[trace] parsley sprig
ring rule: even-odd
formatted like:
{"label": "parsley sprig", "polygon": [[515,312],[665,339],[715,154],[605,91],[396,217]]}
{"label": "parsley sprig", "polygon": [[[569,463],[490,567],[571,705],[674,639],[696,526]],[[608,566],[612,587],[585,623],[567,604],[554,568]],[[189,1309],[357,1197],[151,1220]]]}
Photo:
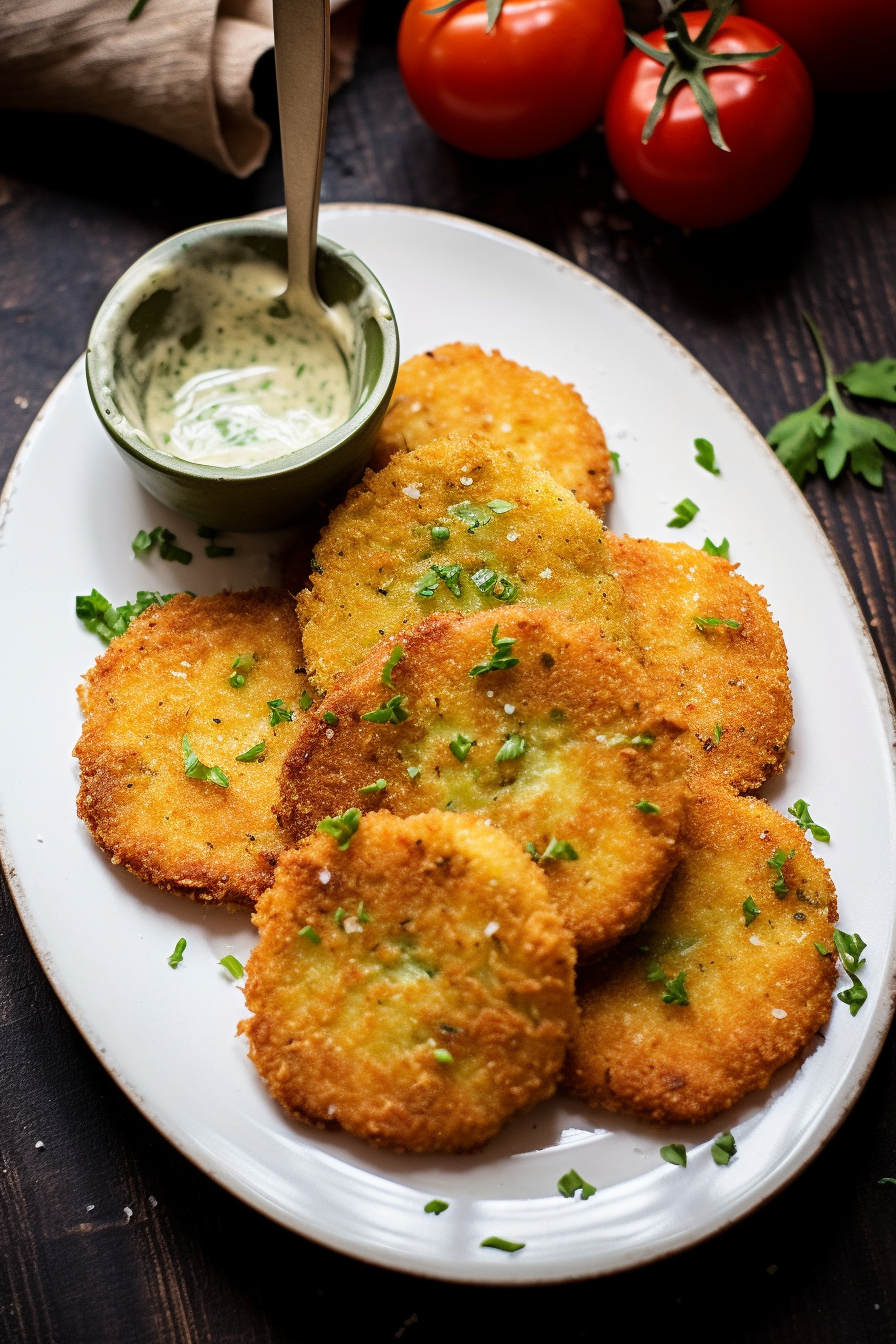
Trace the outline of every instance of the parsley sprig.
{"label": "parsley sprig", "polygon": [[788,813],[796,819],[796,823],[804,832],[808,829],[815,839],[822,842],[829,842],[831,837],[827,829],[813,821],[810,814],[808,803],[802,799],[797,799],[793,805],[788,808]]}
{"label": "parsley sprig", "polygon": [[349,808],[339,817],[325,817],[317,825],[317,831],[328,835],[335,839],[340,850],[346,850],[357,831],[362,814],[358,808]]}
{"label": "parsley sprig", "polygon": [[402,706],[408,697],[400,694],[396,694],[381,705],[379,709],[363,714],[360,718],[378,724],[399,724],[410,718],[410,713]]}
{"label": "parsley sprig", "polygon": [[278,698],[266,703],[270,711],[269,722],[271,727],[275,727],[282,722],[291,722],[293,719],[293,711],[286,708],[282,698]]}
{"label": "parsley sprig", "polygon": [[107,644],[115,637],[124,633],[135,618],[154,604],[163,605],[172,599],[176,594],[171,593],[164,595],[154,591],[139,590],[133,603],[126,602],[117,608],[94,588],[89,595],[76,595],[76,615],[90,632],[95,634]]}
{"label": "parsley sprig", "polygon": [[772,884],[772,889],[780,899],[786,897],[790,889],[784,877],[783,870],[785,864],[794,858],[795,850],[786,853],[783,849],[777,848],[774,853],[767,861],[767,866],[777,873],[777,878]]}
{"label": "parsley sprig", "polygon": [[487,661],[476,665],[469,672],[469,676],[479,676],[490,672],[507,670],[519,664],[519,659],[511,655],[512,648],[516,641],[513,637],[498,637],[498,624],[493,627],[491,634],[491,641],[494,651]]}
{"label": "parsley sprig", "polygon": [[837,994],[837,998],[849,1006],[851,1015],[854,1017],[867,999],[867,990],[858,976],[858,971],[866,964],[862,954],[867,945],[858,934],[847,934],[836,928],[833,932],[833,940],[844,969],[849,976],[852,982],[849,988]]}
{"label": "parsley sprig", "polygon": [[896,429],[882,420],[862,415],[846,406],[840,392],[841,387],[856,396],[896,404],[896,359],[883,359],[874,363],[858,362],[840,374],[835,373],[818,328],[809,314],[803,316],[815,343],[824,372],[824,392],[810,407],[785,417],[769,430],[766,438],[798,485],[802,485],[807,474],[815,474],[822,464],[829,479],[840,476],[848,456],[851,470],[873,486],[881,487],[883,479],[883,460],[881,447],[896,453]]}
{"label": "parsley sprig", "polygon": [[685,986],[686,970],[680,970],[674,978],[668,978],[659,963],[654,961],[649,965],[646,975],[646,979],[651,982],[661,982],[665,988],[661,998],[664,1003],[685,1006],[689,1006],[689,999]]}

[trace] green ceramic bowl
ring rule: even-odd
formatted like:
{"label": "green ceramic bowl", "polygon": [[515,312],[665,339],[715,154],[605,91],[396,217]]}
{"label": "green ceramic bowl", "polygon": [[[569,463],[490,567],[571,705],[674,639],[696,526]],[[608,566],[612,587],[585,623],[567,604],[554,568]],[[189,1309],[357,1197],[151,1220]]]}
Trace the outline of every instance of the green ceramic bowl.
{"label": "green ceramic bowl", "polygon": [[208,224],[173,236],[144,255],[125,273],[106,298],[94,322],[87,350],[87,382],[95,410],[114,444],[139,481],[157,499],[191,520],[228,531],[265,531],[287,526],[324,493],[361,477],[395,384],[399,359],[398,331],[389,299],[376,278],[354,254],[325,238],[318,238],[317,285],[325,304],[346,304],[354,327],[353,412],[349,420],[320,440],[280,458],[248,468],[210,466],[186,462],[156,449],[143,424],[143,390],[135,376],[127,352],[164,334],[173,269],[184,266],[201,267],[213,260],[273,260],[286,270],[287,248],[285,220],[234,220]]}

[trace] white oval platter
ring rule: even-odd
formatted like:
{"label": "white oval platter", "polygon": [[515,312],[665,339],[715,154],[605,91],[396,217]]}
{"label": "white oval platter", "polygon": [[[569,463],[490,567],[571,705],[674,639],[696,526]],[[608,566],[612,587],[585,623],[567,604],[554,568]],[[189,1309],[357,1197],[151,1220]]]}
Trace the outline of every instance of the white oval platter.
{"label": "white oval platter", "polygon": [[[74,596],[95,587],[118,604],[140,588],[209,592],[273,580],[277,536],[240,536],[234,559],[207,561],[193,529],[142,492],[96,423],[79,361],[37,416],[8,480],[0,539],[0,620],[5,646],[0,761],[4,862],[22,918],[47,975],[83,1035],[128,1096],[176,1147],[234,1194],[288,1227],[348,1254],[400,1270],[470,1282],[523,1284],[597,1275],[647,1262],[705,1239],[770,1198],[815,1156],[843,1119],[872,1068],[892,1012],[896,854],[892,713],[873,646],[834,554],[800,493],[740,411],[689,354],[640,311],[576,267],[522,240],[459,218],[398,207],[336,205],[322,210],[321,231],[364,257],[394,300],[404,356],[450,340],[472,341],[574,383],[606,427],[622,466],[608,520],[613,530],[694,543],[727,537],[746,577],[763,585],[789,645],[796,714],[792,759],[766,794],[781,810],[801,796],[834,835],[830,846],[815,846],[830,865],[839,891],[842,926],[866,938],[868,1003],[855,1018],[838,1002],[823,1039],[761,1092],[706,1127],[660,1128],[588,1109],[560,1096],[515,1121],[479,1155],[431,1158],[383,1153],[342,1134],[313,1131],[291,1121],[268,1096],[233,1032],[244,1008],[239,987],[216,963],[228,951],[244,962],[255,939],[248,918],[206,909],[141,884],[105,859],[75,816],[77,769],[70,753],[80,731],[75,685],[102,647],[74,618]],[[191,567],[132,558],[130,543],[138,528],[167,524],[196,555]],[[556,1180],[573,1166],[599,1190],[587,1203],[558,1196]],[[740,1150],[727,1169],[709,1159],[712,1137],[731,1126]],[[687,494],[702,510],[684,533],[666,530],[674,503]],[[715,478],[694,464],[694,437],[713,441],[723,473]],[[671,1140],[689,1147],[686,1171],[661,1161],[658,1148]],[[512,1255],[479,1246],[491,1234],[526,1244]],[[189,946],[177,972],[166,961],[181,935]],[[434,1195],[451,1204],[438,1218],[422,1211]]]}

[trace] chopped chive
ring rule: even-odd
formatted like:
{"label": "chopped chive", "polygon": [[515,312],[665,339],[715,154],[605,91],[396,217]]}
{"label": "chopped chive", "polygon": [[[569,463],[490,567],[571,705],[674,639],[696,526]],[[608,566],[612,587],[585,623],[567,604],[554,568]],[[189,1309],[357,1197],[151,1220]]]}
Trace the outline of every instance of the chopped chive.
{"label": "chopped chive", "polygon": [[503,603],[513,603],[518,595],[519,586],[490,568],[485,567],[480,569],[471,575],[471,581],[477,589],[485,595],[490,596]]}
{"label": "chopped chive", "polygon": [[374,782],[359,788],[359,792],[363,795],[371,795],[381,792],[387,788],[387,780],[380,778]]}
{"label": "chopped chive", "polygon": [[270,726],[275,727],[282,722],[289,722],[293,720],[293,712],[285,708],[283,699],[281,698],[266,702],[271,712],[269,719]]}
{"label": "chopped chive", "polygon": [[525,739],[516,734],[511,734],[504,743],[494,758],[496,762],[505,762],[517,759],[525,753],[527,746]]}
{"label": "chopped chive", "polygon": [[573,1198],[577,1191],[581,1191],[581,1200],[585,1201],[596,1193],[596,1188],[584,1180],[575,1170],[572,1169],[557,1181],[557,1188],[560,1194],[567,1198]]}
{"label": "chopped chive", "polygon": [[749,896],[743,901],[742,908],[744,914],[745,924],[748,928],[761,912],[761,909],[756,905],[751,896]]}
{"label": "chopped chive", "polygon": [[320,936],[312,926],[306,925],[299,931],[299,935],[313,944],[320,944],[321,940]]}
{"label": "chopped chive", "polygon": [[674,506],[674,518],[667,523],[667,527],[679,529],[686,527],[696,516],[699,511],[699,506],[686,497]]}
{"label": "chopped chive", "polygon": [[469,533],[473,533],[479,528],[483,527],[491,522],[493,516],[490,510],[484,506],[472,503],[468,501],[463,501],[448,507],[448,513],[454,518],[465,524]]}
{"label": "chopped chive", "polygon": [[363,901],[359,903],[356,917],[361,924],[373,922],[374,917],[365,910]]}
{"label": "chopped chive", "polygon": [[494,514],[501,515],[513,510],[516,506],[511,502],[500,499],[495,499],[488,502],[487,506]]}
{"label": "chopped chive", "polygon": [[352,838],[357,831],[361,816],[360,809],[352,808],[345,811],[341,817],[325,817],[317,825],[317,831],[328,835],[336,840],[340,849],[344,850],[348,848]]}
{"label": "chopped chive", "polygon": [[711,1148],[711,1155],[716,1165],[728,1165],[732,1157],[736,1155],[737,1149],[735,1139],[731,1132],[727,1131],[716,1138]]}
{"label": "chopped chive", "polygon": [[340,927],[346,915],[344,908],[340,906],[334,913],[333,918],[335,923]]}
{"label": "chopped chive", "polygon": [[672,1143],[661,1147],[659,1151],[661,1157],[665,1161],[669,1163],[683,1168],[687,1166],[687,1155],[684,1145],[679,1143]]}
{"label": "chopped chive", "polygon": [[235,758],[239,762],[254,762],[265,752],[265,741],[261,741]]}
{"label": "chopped chive", "polygon": [[431,529],[431,536],[434,541],[441,542],[450,539],[450,529],[444,526],[436,526]]}
{"label": "chopped chive", "polygon": [[723,725],[716,723],[713,729],[712,736],[715,746],[719,744],[723,735],[724,731]]}
{"label": "chopped chive", "polygon": [[421,772],[421,768],[414,765],[408,765],[406,768],[408,774],[411,780],[417,779]]}
{"label": "chopped chive", "polygon": [[612,464],[613,474],[619,474],[620,470],[620,456],[619,451],[609,450],[609,456]]}
{"label": "chopped chive", "polygon": [[135,618],[153,605],[163,605],[177,595],[172,593],[165,595],[155,591],[139,590],[133,603],[125,603],[115,608],[95,587],[89,595],[76,595],[75,612],[78,619],[82,621],[88,631],[97,635],[107,645],[113,638],[124,633]]}
{"label": "chopped chive", "polygon": [[570,843],[553,837],[541,856],[541,860],[568,860],[573,861],[578,859],[578,854]]}
{"label": "chopped chive", "polygon": [[339,722],[339,716],[331,711],[325,711],[322,716],[323,722],[329,726],[336,726]]}
{"label": "chopped chive", "polygon": [[705,438],[696,438],[693,443],[696,449],[695,462],[713,475],[720,475],[721,473],[716,463],[715,452],[713,444]]}
{"label": "chopped chive", "polygon": [[408,697],[399,694],[392,697],[377,709],[361,716],[365,720],[380,724],[400,724],[410,717],[409,711],[403,708],[403,703]]}
{"label": "chopped chive", "polygon": [[244,974],[244,968],[234,955],[228,953],[217,963],[229,972],[234,979],[240,979]]}
{"label": "chopped chive", "polygon": [[816,949],[822,957],[828,957],[832,955],[832,950],[826,949],[822,943],[815,941],[814,945]]}
{"label": "chopped chive", "polygon": [[660,808],[655,804],[647,800],[643,799],[632,805],[639,811],[646,815],[656,815],[660,814]]}
{"label": "chopped chive", "polygon": [[168,961],[169,966],[176,969],[183,959],[183,954],[187,945],[187,940],[181,937],[177,942],[173,953],[169,956]]}
{"label": "chopped chive", "polygon": [[496,1236],[492,1236],[483,1240],[480,1244],[481,1247],[497,1249],[505,1252],[512,1253],[524,1249],[526,1244],[513,1242]]}
{"label": "chopped chive", "polygon": [[449,1203],[438,1199],[433,1199],[424,1206],[424,1212],[430,1214],[438,1215],[445,1211],[449,1208]]}
{"label": "chopped chive", "polygon": [[459,732],[449,744],[449,749],[458,761],[465,762],[471,749],[476,743]]}
{"label": "chopped chive", "polygon": [[405,654],[404,648],[400,645],[395,645],[392,650],[387,661],[384,666],[381,675],[381,684],[393,690],[392,673]]}
{"label": "chopped chive", "polygon": [[229,679],[229,683],[233,688],[238,689],[245,685],[246,679],[246,672],[254,666],[254,655],[248,654],[238,656],[231,665],[233,672]]}
{"label": "chopped chive", "polygon": [[722,542],[716,545],[707,537],[704,542],[701,550],[711,556],[719,557],[727,560],[730,558],[729,547],[729,542],[727,538],[723,538]]}
{"label": "chopped chive", "polygon": [[184,772],[187,777],[203,782],[210,782],[225,788],[229,786],[229,779],[219,766],[207,766],[201,763],[197,755],[190,745],[187,735],[183,734],[181,748],[184,761]]}
{"label": "chopped chive", "polygon": [[767,866],[777,873],[777,880],[772,883],[772,889],[780,899],[786,897],[790,889],[784,877],[783,871],[784,865],[794,858],[795,853],[794,849],[788,854],[782,848],[777,848],[772,856],[767,861]]}
{"label": "chopped chive", "polygon": [[474,666],[469,672],[469,676],[478,676],[490,672],[507,670],[519,664],[519,659],[511,656],[511,651],[516,639],[507,637],[498,637],[498,624],[492,628],[491,641],[494,651],[486,662]]}
{"label": "chopped chive", "polygon": [[738,630],[741,628],[741,623],[734,620],[710,616],[695,615],[694,620],[695,624],[698,630],[704,632],[709,629],[723,626],[731,629]]}
{"label": "chopped chive", "polygon": [[448,1064],[453,1063],[453,1056],[447,1049],[441,1048],[437,1048],[433,1050],[433,1056],[439,1063]]}
{"label": "chopped chive", "polygon": [[314,702],[312,697],[306,689],[300,697],[299,704],[300,709],[307,712],[312,706]]}

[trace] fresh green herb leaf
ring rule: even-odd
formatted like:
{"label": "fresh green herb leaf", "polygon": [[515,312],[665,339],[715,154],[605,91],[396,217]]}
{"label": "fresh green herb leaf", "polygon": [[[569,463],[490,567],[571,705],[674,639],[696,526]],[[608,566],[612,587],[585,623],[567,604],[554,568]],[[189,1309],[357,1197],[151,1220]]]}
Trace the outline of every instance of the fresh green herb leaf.
{"label": "fresh green herb leaf", "polygon": [[229,677],[229,683],[233,688],[238,689],[245,685],[246,679],[245,673],[254,666],[254,655],[249,654],[238,656],[232,663],[233,674]]}
{"label": "fresh green herb leaf", "polygon": [[372,915],[365,911],[363,901],[360,902],[356,913],[356,917],[360,923],[364,924],[372,922],[374,918]]}
{"label": "fresh green herb leaf", "polygon": [[469,739],[464,735],[459,732],[449,744],[449,749],[458,761],[465,762],[473,746],[476,745],[475,741]]}
{"label": "fresh green herb leaf", "polygon": [[829,831],[812,820],[809,810],[809,806],[803,799],[799,799],[788,809],[788,813],[795,818],[797,824],[804,832],[808,829],[814,838],[821,842],[829,842],[831,837]]}
{"label": "fresh green herb leaf", "polygon": [[139,556],[146,553],[152,549],[160,539],[163,529],[162,527],[156,527],[151,532],[141,529],[136,535],[131,544],[135,556]]}
{"label": "fresh green herb leaf", "polygon": [[685,1168],[687,1165],[687,1155],[684,1145],[679,1143],[672,1143],[661,1147],[659,1151],[662,1159],[670,1164]]}
{"label": "fresh green herb leaf", "polygon": [[665,982],[665,991],[661,997],[663,1002],[668,1004],[689,1005],[689,998],[684,985],[686,971],[681,970],[674,978]]}
{"label": "fresh green herb leaf", "polygon": [[867,998],[867,991],[858,976],[858,971],[866,964],[862,954],[867,945],[859,934],[847,934],[838,929],[834,929],[832,937],[844,969],[853,983],[849,988],[837,994],[837,998],[848,1005],[852,1016],[855,1016]]}
{"label": "fresh green herb leaf", "polygon": [[124,633],[134,619],[154,604],[163,605],[172,599],[176,594],[163,595],[154,591],[138,590],[134,603],[125,603],[116,608],[100,593],[94,588],[89,595],[76,595],[76,615],[90,632],[97,634],[102,641],[108,644],[115,637]]}
{"label": "fresh green herb leaf", "polygon": [[495,499],[488,502],[487,506],[494,514],[501,515],[513,510],[516,506],[511,502],[500,499]]}
{"label": "fresh green herb leaf", "polygon": [[424,1206],[424,1212],[431,1214],[438,1215],[445,1211],[449,1208],[449,1203],[438,1199],[433,1199]]}
{"label": "fresh green herb leaf", "polygon": [[577,1191],[581,1191],[581,1198],[583,1202],[596,1193],[596,1188],[584,1180],[575,1170],[572,1169],[558,1180],[557,1185],[558,1192],[566,1198],[573,1198]]}
{"label": "fresh green herb leaf", "polygon": [[504,637],[498,637],[498,624],[492,628],[491,641],[494,651],[486,662],[474,666],[470,671],[469,676],[478,676],[489,672],[507,670],[519,664],[519,659],[510,655],[512,648],[516,642],[514,638]]}
{"label": "fresh green herb leaf", "polygon": [[387,781],[382,778],[378,778],[375,782],[359,788],[359,792],[363,795],[371,795],[379,793],[383,791],[387,788]]}
{"label": "fresh green herb leaf", "polygon": [[254,762],[264,754],[266,743],[261,741],[235,758],[239,762]]}
{"label": "fresh green herb leaf", "polygon": [[745,922],[745,926],[749,927],[756,918],[762,913],[760,908],[755,903],[752,897],[748,896],[743,903],[742,906]]}
{"label": "fresh green herb leaf", "polygon": [[433,1056],[439,1063],[448,1064],[453,1063],[453,1057],[447,1049],[441,1048],[437,1048],[433,1050]]}
{"label": "fresh green herb leaf", "polygon": [[201,763],[190,745],[187,735],[185,733],[182,738],[182,751],[184,762],[184,772],[187,777],[204,782],[210,782],[225,788],[229,786],[229,780],[225,773],[217,766],[207,766]]}
{"label": "fresh green herb leaf", "polygon": [[437,590],[440,582],[443,582],[455,598],[461,598],[460,576],[463,568],[458,564],[443,566],[434,564],[416,583],[412,590],[415,595],[425,599],[433,597]]}
{"label": "fresh green herb leaf", "polygon": [[527,853],[537,862],[538,862],[540,858],[536,846],[531,842],[527,842],[524,848]]}
{"label": "fresh green herb leaf", "polygon": [[444,526],[436,526],[431,529],[430,534],[434,542],[442,542],[450,539],[450,529]]}
{"label": "fresh green herb leaf", "polygon": [[873,363],[861,361],[854,364],[843,373],[837,376],[837,382],[855,396],[892,403],[896,403],[896,359],[885,358]]}
{"label": "fresh green herb leaf", "polygon": [[794,858],[795,851],[786,852],[781,848],[777,848],[772,856],[767,861],[767,866],[777,873],[777,880],[772,883],[772,889],[779,898],[783,899],[788,893],[790,889],[784,877],[783,870],[785,864]]}
{"label": "fresh green herb leaf", "polygon": [[878,1184],[883,1184],[888,1183],[896,1185],[896,1178],[890,1177],[879,1178]]}
{"label": "fresh green herb leaf", "polygon": [[313,944],[320,944],[321,940],[320,936],[312,926],[306,925],[299,931],[299,935],[308,941]]}
{"label": "fresh green herb leaf", "polygon": [[722,474],[716,463],[714,444],[704,438],[696,438],[693,443],[696,450],[695,462],[710,473],[716,475]]}
{"label": "fresh green herb leaf", "polygon": [[328,710],[323,713],[322,718],[324,723],[331,727],[338,725],[339,721],[339,716],[333,712]]}
{"label": "fresh green herb leaf", "polygon": [[480,592],[503,603],[512,603],[518,595],[519,587],[507,578],[500,576],[492,569],[485,567],[480,569],[471,575],[471,580]]}
{"label": "fresh green herb leaf", "polygon": [[192,562],[192,553],[176,545],[176,536],[167,529],[162,529],[159,547],[159,554],[162,559],[173,561],[186,565]]}
{"label": "fresh green herb leaf", "polygon": [[231,954],[227,954],[217,963],[228,971],[234,979],[240,979],[244,974],[244,968],[235,956]]}
{"label": "fresh green herb leaf", "polygon": [[414,765],[408,765],[406,769],[409,776],[412,780],[416,779],[421,773],[421,768]]}
{"label": "fresh green herb leaf", "polygon": [[719,744],[725,730],[722,724],[716,723],[713,729],[712,738],[715,745]]}
{"label": "fresh green herb leaf", "polygon": [[660,808],[655,804],[647,800],[643,799],[632,805],[639,811],[647,815],[656,815],[660,814]]}
{"label": "fresh green herb leaf", "polygon": [[485,506],[464,501],[448,507],[448,513],[457,520],[465,524],[469,533],[473,533],[478,529],[489,524],[493,518],[491,511]]}
{"label": "fresh green herb leaf", "polygon": [[819,942],[815,941],[814,946],[821,956],[827,957],[832,955],[832,951],[824,947],[824,945]]}
{"label": "fresh green herb leaf", "polygon": [[266,703],[271,711],[269,721],[271,727],[275,727],[282,722],[291,722],[293,719],[293,712],[286,708],[282,699],[279,698]]}
{"label": "fresh green herb leaf", "polygon": [[741,623],[731,619],[722,618],[711,616],[702,616],[698,615],[693,618],[698,630],[705,633],[707,630],[718,627],[725,627],[736,630],[741,629]]}
{"label": "fresh green herb leaf", "polygon": [[136,0],[127,17],[127,21],[130,22],[134,21],[140,14],[144,8],[148,0]]}
{"label": "fresh green herb leaf", "polygon": [[731,1159],[737,1152],[736,1142],[731,1132],[727,1131],[716,1138],[711,1148],[711,1155],[716,1165],[728,1165]]}
{"label": "fresh green herb leaf", "polygon": [[345,811],[341,817],[325,817],[317,825],[317,831],[329,835],[337,841],[340,851],[348,848],[352,838],[357,831],[361,816],[360,809],[352,808]]}
{"label": "fresh green herb leaf", "polygon": [[654,745],[656,739],[654,734],[648,731],[645,731],[630,738],[630,744],[636,747],[644,749],[648,749]]}
{"label": "fresh green herb leaf", "polygon": [[571,861],[578,860],[579,856],[573,847],[569,842],[558,840],[555,836],[549,843],[541,857],[541,861],[550,860],[567,860]]}
{"label": "fresh green herb leaf", "polygon": [[726,560],[730,558],[729,546],[729,542],[726,537],[716,546],[709,537],[706,537],[701,550],[711,556],[715,556],[720,557]]}
{"label": "fresh green herb leaf", "polygon": [[302,711],[308,711],[314,703],[313,698],[309,692],[306,689],[302,694],[299,701],[299,706]]}
{"label": "fresh green herb leaf", "polygon": [[403,703],[408,697],[398,694],[392,697],[377,709],[361,716],[365,720],[380,724],[400,724],[410,717],[409,711],[403,708]]}
{"label": "fresh green herb leaf", "polygon": [[497,1249],[505,1252],[512,1253],[521,1250],[525,1248],[525,1243],[520,1243],[512,1242],[496,1236],[492,1236],[483,1240],[480,1244],[481,1247]]}
{"label": "fresh green herb leaf", "polygon": [[846,989],[838,993],[837,998],[849,1006],[851,1015],[854,1017],[867,999],[867,990],[860,980],[854,977],[852,985]]}
{"label": "fresh green herb leaf", "polygon": [[675,517],[667,523],[667,527],[680,529],[685,527],[693,521],[699,511],[699,506],[686,497],[674,506]]}
{"label": "fresh green herb leaf", "polygon": [[310,572],[314,573],[323,574],[323,570],[316,558],[313,552],[309,564]]}
{"label": "fresh green herb leaf", "polygon": [[516,734],[511,734],[499,750],[495,757],[495,762],[508,762],[519,758],[525,753],[527,745],[525,739]]}
{"label": "fresh green herb leaf", "polygon": [[344,908],[340,906],[334,913],[334,921],[340,928],[346,915]]}
{"label": "fresh green herb leaf", "polygon": [[380,679],[382,684],[390,689],[394,689],[392,678],[392,674],[398,664],[405,655],[405,649],[400,645],[395,645],[392,650],[383,668]]}
{"label": "fresh green herb leaf", "polygon": [[613,472],[615,474],[619,474],[620,470],[620,455],[618,451],[609,450],[609,456],[611,460]]}
{"label": "fresh green herb leaf", "polygon": [[665,983],[666,976],[662,968],[658,962],[654,961],[650,963],[644,977],[650,982],[661,982]]}
{"label": "fresh green herb leaf", "polygon": [[169,966],[176,969],[183,959],[183,954],[187,945],[187,940],[182,937],[177,942],[173,953],[169,956],[168,961]]}

